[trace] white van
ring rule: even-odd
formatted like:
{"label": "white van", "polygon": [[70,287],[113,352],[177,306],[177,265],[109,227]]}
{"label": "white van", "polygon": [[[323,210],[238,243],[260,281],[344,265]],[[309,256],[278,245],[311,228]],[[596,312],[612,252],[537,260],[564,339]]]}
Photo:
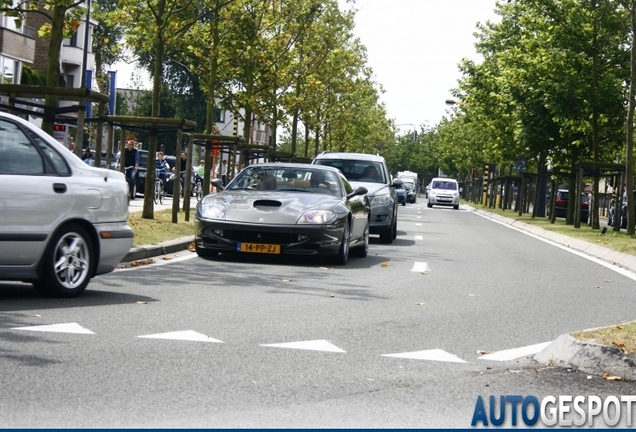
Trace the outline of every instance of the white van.
{"label": "white van", "polygon": [[448,178],[433,178],[429,186],[428,199],[427,207],[431,208],[433,205],[446,206],[452,206],[456,211],[459,207],[459,196],[460,198],[458,182],[454,179]]}

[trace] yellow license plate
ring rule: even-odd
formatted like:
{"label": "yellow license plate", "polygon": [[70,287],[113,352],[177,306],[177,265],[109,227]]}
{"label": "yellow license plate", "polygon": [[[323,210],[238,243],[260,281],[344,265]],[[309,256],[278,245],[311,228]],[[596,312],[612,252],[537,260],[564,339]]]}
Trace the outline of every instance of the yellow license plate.
{"label": "yellow license plate", "polygon": [[239,243],[237,249],[241,252],[257,253],[274,254],[280,254],[280,245],[270,244],[248,243]]}

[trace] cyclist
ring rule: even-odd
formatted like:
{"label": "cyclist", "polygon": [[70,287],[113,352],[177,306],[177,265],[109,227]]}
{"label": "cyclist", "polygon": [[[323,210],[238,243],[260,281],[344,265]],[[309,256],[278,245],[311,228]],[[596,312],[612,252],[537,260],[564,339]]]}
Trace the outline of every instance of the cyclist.
{"label": "cyclist", "polygon": [[156,170],[157,176],[161,179],[162,185],[165,189],[165,185],[167,178],[167,173],[170,169],[170,167],[166,160],[163,158],[164,154],[160,150],[157,154],[156,165]]}
{"label": "cyclist", "polygon": [[124,152],[125,175],[129,185],[129,195],[131,200],[135,199],[135,193],[136,172],[138,168],[140,159],[138,150],[134,146],[135,142],[132,140],[127,141],[127,146]]}

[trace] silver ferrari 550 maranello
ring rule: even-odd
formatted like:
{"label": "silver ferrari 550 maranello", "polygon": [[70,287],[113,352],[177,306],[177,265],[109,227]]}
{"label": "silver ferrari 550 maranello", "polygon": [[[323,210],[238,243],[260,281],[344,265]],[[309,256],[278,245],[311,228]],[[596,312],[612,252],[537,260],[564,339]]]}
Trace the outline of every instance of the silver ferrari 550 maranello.
{"label": "silver ferrari 550 maranello", "polygon": [[211,181],[221,192],[208,195],[198,203],[195,218],[196,253],[203,257],[215,257],[220,253],[237,253],[315,255],[328,256],[336,264],[345,264],[350,254],[362,257],[367,256],[369,245],[369,223],[370,205],[365,187],[353,188],[337,168],[323,166],[293,163],[264,163],[248,166],[242,171],[223,189],[221,181],[217,179]]}

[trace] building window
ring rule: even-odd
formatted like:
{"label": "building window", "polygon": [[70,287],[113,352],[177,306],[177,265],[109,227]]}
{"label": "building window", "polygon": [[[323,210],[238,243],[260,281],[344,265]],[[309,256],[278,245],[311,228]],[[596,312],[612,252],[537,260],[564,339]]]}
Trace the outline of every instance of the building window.
{"label": "building window", "polygon": [[68,75],[68,73],[65,77],[66,81],[66,88],[74,88],[74,75]]}
{"label": "building window", "polygon": [[214,109],[214,118],[216,123],[225,123],[225,111],[215,106]]}
{"label": "building window", "polygon": [[0,56],[1,82],[4,84],[19,84],[20,80],[21,65],[20,61],[3,56]]}
{"label": "building window", "polygon": [[[22,24],[20,27],[16,26],[15,17],[9,16],[2,13],[1,15],[0,24],[1,26],[7,29],[18,31],[21,31]],[[21,1],[19,0],[13,0],[11,8],[16,8],[20,7]]]}

